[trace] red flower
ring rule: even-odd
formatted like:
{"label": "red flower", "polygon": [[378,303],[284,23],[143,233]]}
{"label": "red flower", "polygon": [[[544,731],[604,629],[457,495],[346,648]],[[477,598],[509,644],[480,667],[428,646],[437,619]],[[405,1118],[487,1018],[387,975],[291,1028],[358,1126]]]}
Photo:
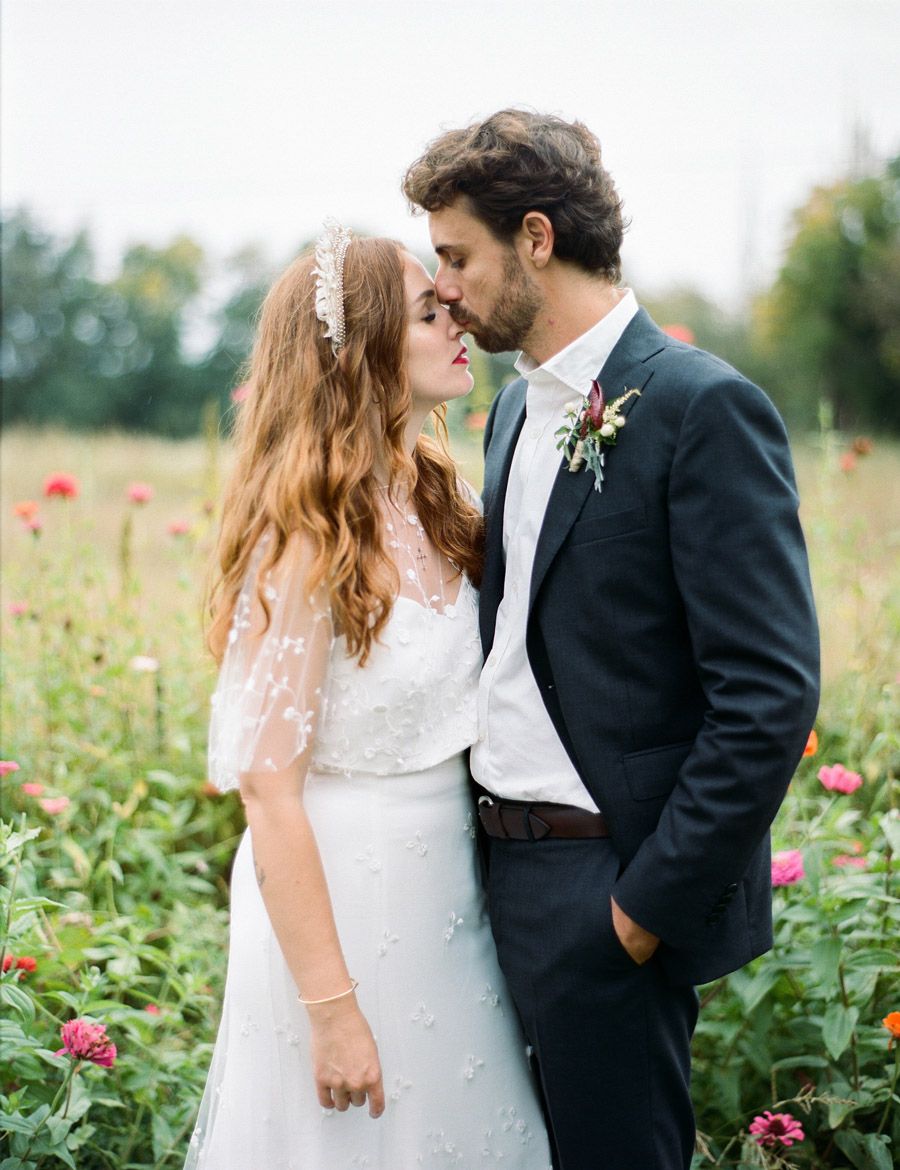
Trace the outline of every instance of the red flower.
{"label": "red flower", "polygon": [[839,465],[841,470],[846,473],[850,473],[854,471],[856,467],[856,456],[852,451],[848,451],[841,454],[839,461]]}
{"label": "red flower", "polygon": [[0,777],[3,777],[20,769],[20,765],[14,761],[0,760]]}
{"label": "red flower", "polygon": [[599,381],[593,380],[589,394],[586,413],[591,425],[595,429],[599,429],[603,422],[603,412],[605,404],[602,388]]}
{"label": "red flower", "polygon": [[694,332],[688,325],[674,323],[663,326],[663,332],[674,339],[690,344],[694,344],[695,340],[695,336]]}
{"label": "red flower", "polygon": [[890,1050],[896,1040],[900,1040],[900,1011],[892,1011],[882,1020],[883,1026],[887,1029],[890,1034],[888,1042],[888,1049]]}
{"label": "red flower", "polygon": [[44,494],[48,497],[59,496],[65,498],[76,498],[79,493],[79,485],[77,480],[72,476],[66,473],[54,473],[45,479],[44,488]]}
{"label": "red flower", "polygon": [[787,1147],[805,1139],[805,1135],[801,1125],[792,1115],[785,1113],[774,1114],[768,1110],[762,1115],[756,1116],[749,1127],[749,1133],[755,1136],[756,1140],[761,1146],[771,1148],[780,1144]]}
{"label": "red flower", "polygon": [[803,752],[803,757],[805,758],[814,755],[818,749],[818,735],[814,728],[809,734],[808,740]]}
{"label": "red flower", "polygon": [[863,779],[859,774],[848,770],[841,763],[837,763],[832,766],[823,766],[818,773],[818,778],[826,789],[844,794],[850,794],[863,784]]}
{"label": "red flower", "polygon": [[70,805],[69,797],[63,796],[40,799],[39,803],[42,809],[49,814],[54,815],[61,813]]}
{"label": "red flower", "polygon": [[190,530],[190,522],[182,519],[170,521],[167,527],[168,534],[172,536],[179,537],[187,535]]}
{"label": "red flower", "polygon": [[2,970],[4,974],[14,967],[19,971],[18,979],[22,981],[28,973],[33,973],[37,967],[37,960],[31,956],[21,956],[17,958],[10,954],[4,956],[2,964]]}
{"label": "red flower", "polygon": [[141,482],[132,482],[127,489],[127,496],[130,502],[141,505],[149,502],[153,495],[153,489],[151,485]]}
{"label": "red flower", "polygon": [[831,862],[833,866],[840,868],[850,868],[865,869],[867,866],[867,860],[863,857],[845,854],[841,854],[833,857]]}
{"label": "red flower", "polygon": [[79,1018],[69,1021],[61,1027],[61,1036],[64,1047],[56,1051],[56,1055],[67,1054],[77,1060],[89,1061],[102,1067],[112,1067],[117,1056],[116,1045],[110,1042],[106,1034],[105,1026],[94,1022],[86,1018]]}
{"label": "red flower", "polygon": [[147,1003],[144,1008],[145,1012],[151,1015],[158,1016],[161,1014],[160,1008],[154,1003]]}
{"label": "red flower", "polygon": [[37,797],[43,795],[45,789],[43,784],[39,782],[26,782],[21,785],[21,790],[25,795]]}
{"label": "red flower", "polygon": [[853,440],[852,449],[855,454],[864,457],[872,453],[873,447],[873,441],[869,438],[865,436],[858,436]]}

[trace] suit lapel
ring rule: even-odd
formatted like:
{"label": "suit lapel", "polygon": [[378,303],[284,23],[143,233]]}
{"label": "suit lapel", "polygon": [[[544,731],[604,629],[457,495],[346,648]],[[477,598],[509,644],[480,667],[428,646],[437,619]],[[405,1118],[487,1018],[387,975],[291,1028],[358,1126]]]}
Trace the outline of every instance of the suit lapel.
{"label": "suit lapel", "polygon": [[494,636],[497,610],[502,599],[505,571],[505,560],[503,550],[503,516],[511,466],[518,438],[525,420],[525,383],[510,388],[505,392],[509,402],[502,404],[505,408],[495,421],[494,430],[491,440],[491,457],[486,466],[484,500],[486,522],[485,545],[485,561],[481,584],[479,612],[481,638],[485,657],[490,651]]}
{"label": "suit lapel", "polygon": [[[565,457],[557,473],[545,513],[536,549],[532,572],[529,602],[529,613],[549,567],[581,510],[590,491],[594,490],[595,476],[585,468],[575,473],[569,472]],[[636,388],[643,390],[653,371],[643,363],[666,345],[665,335],[658,329],[644,310],[639,310],[628,326],[598,375],[608,402],[620,396],[628,389]],[[626,417],[641,399],[634,395],[620,410]]]}

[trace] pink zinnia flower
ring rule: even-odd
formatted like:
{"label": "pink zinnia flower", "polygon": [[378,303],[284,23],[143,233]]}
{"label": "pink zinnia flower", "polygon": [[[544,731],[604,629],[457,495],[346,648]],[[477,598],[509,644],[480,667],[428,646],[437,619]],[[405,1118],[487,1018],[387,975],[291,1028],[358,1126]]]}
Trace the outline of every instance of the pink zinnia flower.
{"label": "pink zinnia flower", "polygon": [[824,766],[818,770],[818,778],[826,789],[844,794],[850,794],[862,785],[863,779],[859,774],[848,770],[840,762],[830,766]]}
{"label": "pink zinnia flower", "polygon": [[771,868],[771,882],[773,887],[792,885],[805,877],[802,852],[798,850],[788,850],[773,854]]}
{"label": "pink zinnia flower", "polygon": [[59,797],[40,799],[40,805],[44,811],[51,815],[55,815],[65,810],[71,803],[68,797],[64,796]]}
{"label": "pink zinnia flower", "polygon": [[37,797],[42,795],[45,790],[44,785],[38,782],[26,782],[21,785],[21,790],[25,795]]}
{"label": "pink zinnia flower", "polygon": [[59,496],[63,498],[76,498],[79,493],[79,485],[76,478],[66,473],[55,473],[47,477],[44,484],[44,494],[48,497]]}
{"label": "pink zinnia flower", "polygon": [[7,610],[10,615],[14,617],[21,617],[28,613],[28,604],[25,602],[10,602],[7,606]]}
{"label": "pink zinnia flower", "polygon": [[39,517],[35,517],[25,522],[26,530],[36,537],[39,536],[43,528],[43,522]]}
{"label": "pink zinnia flower", "polygon": [[801,1125],[792,1115],[785,1113],[774,1114],[766,1109],[763,1114],[754,1118],[749,1128],[749,1132],[761,1146],[772,1148],[780,1144],[786,1147],[790,1147],[796,1142],[805,1140],[805,1135]]}
{"label": "pink zinnia flower", "polygon": [[141,505],[151,501],[153,494],[153,489],[151,485],[141,482],[132,482],[127,489],[127,496],[130,502]]}
{"label": "pink zinnia flower", "polygon": [[154,1003],[147,1003],[144,1008],[145,1012],[151,1015],[158,1016],[161,1014],[160,1008]]}
{"label": "pink zinnia flower", "polygon": [[832,865],[839,868],[848,868],[865,869],[867,866],[867,861],[864,857],[845,854],[840,854],[832,858]]}
{"label": "pink zinnia flower", "polygon": [[856,456],[852,451],[848,451],[841,454],[839,461],[839,465],[841,470],[846,473],[850,473],[854,471],[856,467]]}
{"label": "pink zinnia flower", "polygon": [[56,1055],[67,1054],[77,1060],[89,1061],[102,1067],[113,1067],[117,1054],[116,1046],[107,1037],[105,1026],[84,1018],[77,1018],[64,1024],[61,1029],[61,1036],[64,1047],[56,1051]]}
{"label": "pink zinnia flower", "polygon": [[3,777],[9,774],[20,770],[20,766],[17,762],[9,760],[0,760],[0,777]]}
{"label": "pink zinnia flower", "polygon": [[167,527],[167,534],[178,537],[186,535],[190,530],[190,522],[186,520],[181,519],[171,521]]}

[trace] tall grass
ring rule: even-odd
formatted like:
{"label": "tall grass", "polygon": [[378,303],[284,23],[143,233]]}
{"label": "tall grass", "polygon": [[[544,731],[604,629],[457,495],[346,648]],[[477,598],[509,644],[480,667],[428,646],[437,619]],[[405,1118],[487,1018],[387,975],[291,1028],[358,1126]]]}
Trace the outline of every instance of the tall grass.
{"label": "tall grass", "polygon": [[[205,721],[214,672],[202,642],[201,597],[215,534],[215,508],[230,453],[211,425],[204,439],[177,443],[131,436],[11,431],[0,445],[3,677],[1,757],[20,766],[4,780],[0,861],[7,886],[0,901],[0,949],[13,959],[0,981],[5,1017],[0,1035],[0,1170],[67,1164],[81,1170],[180,1167],[206,1068],[224,976],[228,867],[243,820],[237,798],[213,796],[205,782]],[[801,853],[806,876],[776,893],[777,950],[748,969],[708,989],[696,1045],[696,1100],[703,1139],[696,1166],[887,1167],[899,1141],[895,1055],[880,1019],[900,1007],[894,946],[900,925],[893,855],[900,846],[896,788],[900,585],[895,572],[900,534],[900,449],[886,441],[847,465],[847,443],[827,433],[796,443],[796,460],[823,642],[824,689],[817,753],[803,762],[775,827],[776,846]],[[112,1069],[55,1055],[62,1023],[80,1015],[102,1021],[120,1052]],[[808,1135],[795,1149],[762,1148],[746,1130],[752,1117],[777,1106],[800,1117]],[[817,778],[818,768],[840,761],[865,781],[853,794],[827,793]],[[79,479],[77,499],[43,499],[44,476],[61,469]],[[457,451],[469,479],[480,482],[479,439],[462,434]],[[43,527],[35,536],[12,511],[23,499],[37,502]],[[130,503],[125,492],[134,480],[153,486],[149,503]]]}

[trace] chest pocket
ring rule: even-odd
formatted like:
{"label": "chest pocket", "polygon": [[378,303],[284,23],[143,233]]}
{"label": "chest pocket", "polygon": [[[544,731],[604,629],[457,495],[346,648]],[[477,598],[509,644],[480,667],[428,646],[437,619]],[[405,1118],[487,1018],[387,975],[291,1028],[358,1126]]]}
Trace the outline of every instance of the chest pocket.
{"label": "chest pocket", "polygon": [[565,547],[570,548],[626,534],[640,529],[646,526],[646,512],[641,504],[623,510],[605,515],[583,519],[575,523],[570,531]]}

